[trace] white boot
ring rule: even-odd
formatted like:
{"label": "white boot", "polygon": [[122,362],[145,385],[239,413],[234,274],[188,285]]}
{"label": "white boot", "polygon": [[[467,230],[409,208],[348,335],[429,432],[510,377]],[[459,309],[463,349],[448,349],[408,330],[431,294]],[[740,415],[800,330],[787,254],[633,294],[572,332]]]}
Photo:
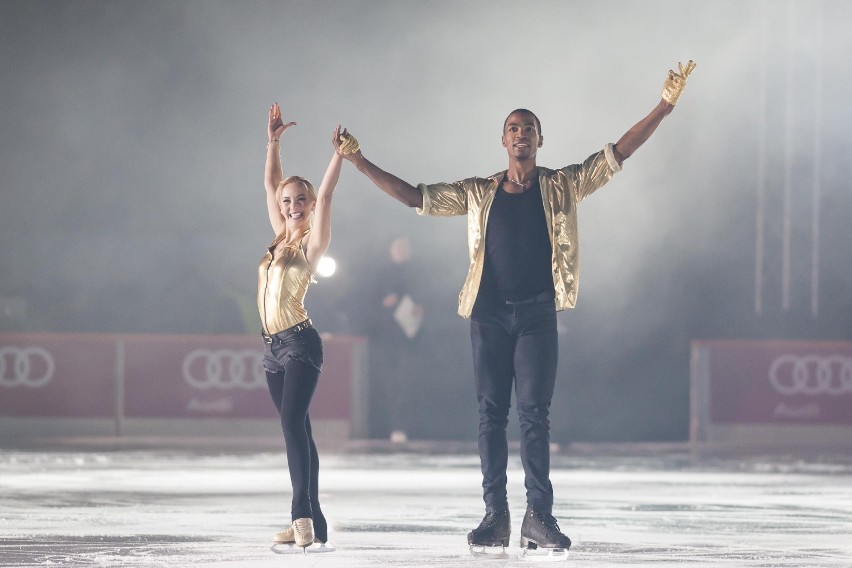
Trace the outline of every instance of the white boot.
{"label": "white boot", "polygon": [[292,528],[294,536],[295,545],[305,548],[314,542],[314,538],[312,518],[299,518],[293,521]]}
{"label": "white boot", "polygon": [[286,529],[282,531],[275,533],[274,540],[274,544],[291,544],[295,543],[294,528],[291,526]]}
{"label": "white boot", "polygon": [[[292,525],[291,526],[282,531],[275,533],[273,540],[274,544],[295,544],[295,534]],[[316,544],[325,544],[321,541],[315,537],[313,542]]]}

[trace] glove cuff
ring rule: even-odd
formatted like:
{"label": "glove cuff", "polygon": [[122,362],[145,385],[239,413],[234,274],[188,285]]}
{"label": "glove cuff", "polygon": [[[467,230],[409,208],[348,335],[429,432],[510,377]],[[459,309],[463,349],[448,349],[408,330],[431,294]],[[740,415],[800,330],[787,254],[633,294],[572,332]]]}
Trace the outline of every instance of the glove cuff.
{"label": "glove cuff", "polygon": [[676,105],[683,91],[685,86],[685,82],[679,86],[665,86],[662,91],[661,98],[673,106]]}

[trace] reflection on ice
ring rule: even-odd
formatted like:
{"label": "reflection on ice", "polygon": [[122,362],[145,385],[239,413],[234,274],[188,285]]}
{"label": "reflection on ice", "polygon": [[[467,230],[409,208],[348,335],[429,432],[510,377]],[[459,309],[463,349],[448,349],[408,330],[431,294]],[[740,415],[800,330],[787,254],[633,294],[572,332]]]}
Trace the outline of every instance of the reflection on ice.
{"label": "reflection on ice", "polygon": [[113,565],[132,564],[139,565],[143,560],[167,556],[177,562],[181,557],[192,554],[192,549],[187,544],[209,541],[209,539],[158,534],[149,534],[125,536],[110,536],[98,535],[82,536],[46,534],[22,538],[0,538],[0,556],[4,566],[51,565],[68,566],[91,564],[95,562],[102,564],[106,562]]}
{"label": "reflection on ice", "polygon": [[[65,566],[280,566],[282,559],[270,552],[271,535],[289,522],[289,485],[284,458],[280,454],[216,455],[176,452],[55,453],[0,452],[0,557],[4,566],[60,565]],[[852,465],[839,461],[753,460],[695,460],[681,456],[648,457],[576,456],[554,456],[552,477],[557,499],[553,512],[575,544],[568,555],[571,566],[730,566],[849,567],[852,556]],[[361,567],[438,565],[450,568],[471,565],[465,534],[481,519],[480,476],[477,456],[329,455],[322,462],[320,494],[337,551],[325,555],[294,555],[286,560],[300,565]],[[510,463],[510,501],[513,515],[512,564],[520,563],[519,526],[524,506],[523,477],[519,462]]]}

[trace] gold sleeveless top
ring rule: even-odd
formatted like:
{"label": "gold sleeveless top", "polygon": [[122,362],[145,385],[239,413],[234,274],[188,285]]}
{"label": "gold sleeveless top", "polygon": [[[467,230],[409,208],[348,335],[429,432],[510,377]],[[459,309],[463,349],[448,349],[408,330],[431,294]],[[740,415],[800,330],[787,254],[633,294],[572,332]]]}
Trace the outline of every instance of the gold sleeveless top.
{"label": "gold sleeveless top", "polygon": [[279,256],[275,258],[275,248],[285,238],[284,234],[276,238],[270,245],[258,268],[258,293],[257,300],[263,331],[271,336],[305,321],[308,317],[303,301],[312,279],[312,271],[302,248],[302,242],[310,232],[310,228],[301,238],[285,247]]}

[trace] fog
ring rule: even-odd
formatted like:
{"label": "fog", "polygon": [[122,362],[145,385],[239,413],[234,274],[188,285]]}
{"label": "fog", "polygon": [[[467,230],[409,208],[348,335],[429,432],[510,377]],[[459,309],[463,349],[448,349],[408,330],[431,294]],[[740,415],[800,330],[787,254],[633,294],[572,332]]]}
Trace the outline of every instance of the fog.
{"label": "fog", "polygon": [[[341,123],[359,138],[365,157],[409,182],[437,182],[493,173],[507,167],[500,141],[502,121],[514,107],[530,108],[541,118],[544,140],[537,163],[554,168],[577,162],[618,138],[656,105],[667,70],[692,58],[698,65],[677,108],[607,186],[580,205],[581,291],[577,309],[560,314],[560,382],[553,406],[554,439],[683,439],[687,433],[689,340],[700,338],[852,338],[852,286],[848,144],[852,94],[851,3],[839,1],[555,1],[528,3],[489,1],[135,2],[21,0],[0,2],[0,330],[159,333],[256,333],[255,266],[273,235],[266,216],[262,180],[268,106],[278,100],[285,120],[298,122],[281,140],[285,173],[304,175],[318,184],[332,153],[331,131]],[[335,195],[332,242],[328,254],[337,260],[339,273],[311,288],[306,305],[320,331],[367,334],[372,290],[394,236],[409,235],[425,312],[413,395],[426,401],[411,413],[426,416],[446,400],[462,419],[422,420],[416,433],[424,437],[468,437],[476,418],[466,322],[454,314],[467,263],[465,219],[423,218],[388,198],[347,162]]]}

